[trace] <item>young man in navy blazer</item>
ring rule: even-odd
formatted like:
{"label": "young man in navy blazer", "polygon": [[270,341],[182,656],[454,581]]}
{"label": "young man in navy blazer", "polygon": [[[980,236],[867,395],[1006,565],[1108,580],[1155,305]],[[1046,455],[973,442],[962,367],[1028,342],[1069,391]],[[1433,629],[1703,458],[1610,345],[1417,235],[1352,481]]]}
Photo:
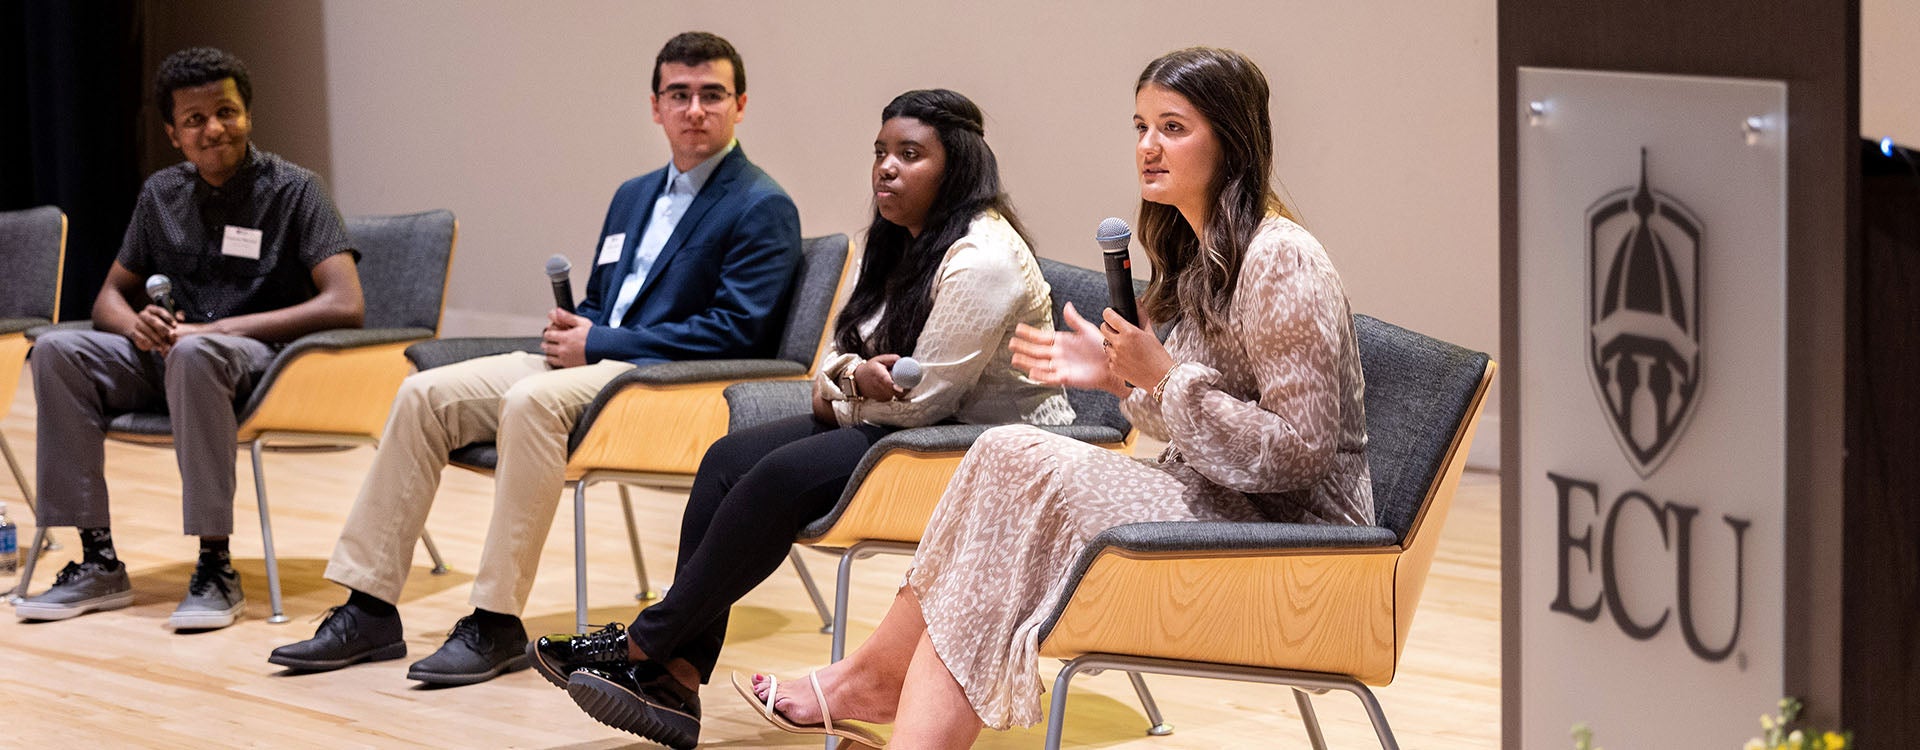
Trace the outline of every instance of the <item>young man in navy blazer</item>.
{"label": "young man in navy blazer", "polygon": [[539,353],[508,353],[422,371],[405,380],[371,469],[327,569],[325,577],[351,589],[347,603],[332,612],[313,638],[276,649],[268,661],[300,670],[331,670],[364,661],[401,658],[407,652],[396,605],[450,450],[475,442],[494,441],[499,447],[495,500],[489,531],[471,594],[474,613],[459,620],[438,652],[411,665],[409,678],[435,684],[470,684],[525,667],[527,638],[520,619],[564,482],[568,435],[582,412],[607,382],[635,365],[677,360],[773,356],[787,292],[801,256],[796,206],[776,182],[749,161],[733,135],[747,104],[744,67],[734,47],[716,35],[691,31],[670,39],[655,60],[651,113],[667,135],[673,161],[661,169],[628,181],[617,190],[603,224],[584,301],[572,312],[554,308]]}

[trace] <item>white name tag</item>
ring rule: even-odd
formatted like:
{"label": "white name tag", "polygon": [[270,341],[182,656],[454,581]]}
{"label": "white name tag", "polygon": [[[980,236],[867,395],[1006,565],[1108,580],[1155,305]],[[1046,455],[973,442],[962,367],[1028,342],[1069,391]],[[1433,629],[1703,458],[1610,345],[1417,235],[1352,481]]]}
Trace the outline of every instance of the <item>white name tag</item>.
{"label": "white name tag", "polygon": [[625,232],[606,236],[603,241],[595,265],[603,265],[618,262],[626,239]]}
{"label": "white name tag", "polygon": [[263,232],[257,229],[226,225],[221,251],[223,255],[258,260],[260,257]]}

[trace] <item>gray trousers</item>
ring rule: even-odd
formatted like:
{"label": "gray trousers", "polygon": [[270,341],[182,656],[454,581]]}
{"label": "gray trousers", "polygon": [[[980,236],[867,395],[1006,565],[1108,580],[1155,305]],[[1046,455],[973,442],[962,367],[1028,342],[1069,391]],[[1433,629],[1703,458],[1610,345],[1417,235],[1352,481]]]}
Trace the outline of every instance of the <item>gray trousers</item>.
{"label": "gray trousers", "polygon": [[236,471],[237,405],[243,403],[276,354],[270,345],[247,337],[213,334],[186,337],[165,356],[138,350],[130,339],[111,332],[62,330],[37,339],[30,359],[37,410],[38,521],[47,526],[108,527],[109,503],[104,471],[104,429],[115,413],[165,410],[171,417],[176,456],[182,481],[184,534],[221,537],[232,533]]}

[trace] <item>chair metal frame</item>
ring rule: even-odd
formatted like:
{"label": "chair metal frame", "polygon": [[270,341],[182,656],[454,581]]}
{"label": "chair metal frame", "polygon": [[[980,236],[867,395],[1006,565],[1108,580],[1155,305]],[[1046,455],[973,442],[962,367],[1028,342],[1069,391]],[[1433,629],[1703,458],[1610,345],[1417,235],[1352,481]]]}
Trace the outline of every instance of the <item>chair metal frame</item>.
{"label": "chair metal frame", "polygon": [[[0,457],[4,458],[29,511],[35,515],[36,535],[22,572],[30,572],[41,554],[62,549],[51,535],[44,533],[38,519],[37,504],[33,487],[4,433],[0,433]],[[0,397],[11,401],[18,387],[18,379],[31,346],[24,330],[0,335],[0,382],[6,385],[0,389]],[[53,282],[53,299],[47,323],[59,322],[66,247],[70,221],[63,211],[59,211],[59,233]],[[26,597],[29,575],[22,575],[16,589],[0,598],[10,603]]]}

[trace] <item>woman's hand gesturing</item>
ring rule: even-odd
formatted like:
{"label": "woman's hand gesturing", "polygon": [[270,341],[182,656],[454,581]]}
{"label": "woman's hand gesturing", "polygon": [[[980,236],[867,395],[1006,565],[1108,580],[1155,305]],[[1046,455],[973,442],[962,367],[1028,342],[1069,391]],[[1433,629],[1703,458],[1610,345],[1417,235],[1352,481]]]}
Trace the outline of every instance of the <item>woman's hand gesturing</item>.
{"label": "woman's hand gesturing", "polygon": [[1129,392],[1123,380],[1112,371],[1109,365],[1109,355],[1100,328],[1077,313],[1072,304],[1068,302],[1062,314],[1070,330],[1062,331],[1046,331],[1024,325],[1018,326],[1009,345],[1014,354],[1012,364],[1039,382],[1073,387],[1104,390],[1125,398]]}

